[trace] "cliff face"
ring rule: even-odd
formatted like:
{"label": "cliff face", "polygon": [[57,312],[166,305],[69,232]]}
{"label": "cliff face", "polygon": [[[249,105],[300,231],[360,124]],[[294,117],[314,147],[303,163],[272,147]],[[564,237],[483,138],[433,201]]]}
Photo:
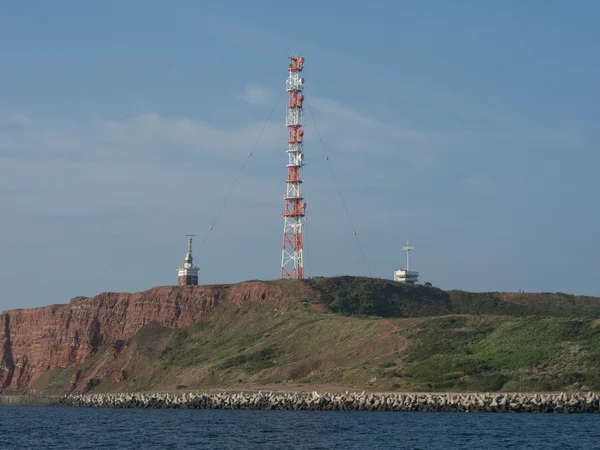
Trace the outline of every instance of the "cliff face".
{"label": "cliff face", "polygon": [[[94,389],[148,389],[157,386],[175,390],[180,385],[201,386],[264,380],[288,380],[321,375],[342,381],[360,374],[360,384],[379,377],[392,385],[403,380],[385,371],[397,370],[405,361],[398,359],[407,348],[411,337],[398,334],[403,326],[412,326],[422,321],[395,322],[387,319],[464,315],[488,316],[498,325],[508,316],[575,317],[579,328],[582,318],[588,318],[587,331],[579,334],[580,348],[599,348],[600,331],[595,322],[600,315],[600,298],[574,296],[560,293],[549,294],[445,292],[431,287],[408,285],[387,280],[357,277],[336,277],[304,280],[250,281],[233,285],[165,286],[134,294],[104,293],[92,298],[75,297],[69,304],[8,311],[0,314],[0,389],[42,392],[86,391]],[[454,338],[451,329],[457,319],[451,316],[446,323],[431,321],[429,326],[411,331],[422,335],[421,344]],[[562,319],[551,322],[541,320],[514,345],[565,327],[558,335],[573,338],[571,323]],[[597,355],[592,369],[585,358],[587,351],[570,352],[582,360],[569,361],[563,372],[597,373]],[[501,368],[506,359],[493,359],[474,369]],[[572,342],[541,348],[535,355],[549,354],[550,349],[563,349]],[[476,321],[471,325],[455,325],[463,334],[482,325]],[[431,372],[430,362],[426,361],[412,379]],[[207,318],[200,326],[180,331],[171,329],[188,327]],[[477,337],[494,329],[491,325],[476,332]],[[454,369],[455,355],[450,355],[446,367]],[[427,357],[440,352],[437,347],[423,352]],[[460,363],[472,369],[474,356]],[[368,316],[376,316],[387,320],[362,320]],[[525,354],[517,360],[530,361],[531,357]],[[316,312],[334,312],[342,314],[313,314]],[[478,361],[491,356],[484,352]],[[591,375],[585,381],[597,383]],[[418,388],[426,389],[430,380]],[[548,361],[540,360],[535,367]]]}
{"label": "cliff face", "polygon": [[66,367],[75,363],[81,363],[95,354],[100,346],[126,340],[147,324],[154,321],[165,327],[186,327],[203,319],[222,301],[237,303],[248,301],[264,302],[285,300],[279,287],[259,282],[247,282],[235,285],[199,286],[179,286],[157,287],[145,292],[131,294],[121,293],[104,293],[92,298],[75,298],[65,305],[52,305],[41,308],[5,311],[0,316],[0,390],[25,388],[44,373],[56,367]]}

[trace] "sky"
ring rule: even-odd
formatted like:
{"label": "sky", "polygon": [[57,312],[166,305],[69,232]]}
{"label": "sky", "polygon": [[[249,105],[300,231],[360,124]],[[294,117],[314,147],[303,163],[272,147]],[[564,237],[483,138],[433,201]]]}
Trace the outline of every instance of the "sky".
{"label": "sky", "polygon": [[[593,1],[380,1],[374,2],[306,0],[294,7],[284,2],[124,0],[1,2],[0,32],[0,310],[40,306],[104,292],[137,292],[159,285],[176,284],[176,268],[183,263],[187,233],[194,233],[201,284],[232,283],[245,280],[279,278],[286,169],[285,87],[288,55],[305,57],[305,141],[304,194],[308,206],[305,233],[305,272],[311,276],[360,275],[388,278],[406,262],[402,247],[408,239],[417,249],[411,254],[411,267],[420,272],[420,280],[448,290],[562,292],[600,296],[600,209],[599,205],[600,71],[600,3]],[[351,219],[346,214],[324,155],[328,155]],[[226,198],[250,151],[254,152],[226,203]],[[365,254],[363,261],[354,230]]]}

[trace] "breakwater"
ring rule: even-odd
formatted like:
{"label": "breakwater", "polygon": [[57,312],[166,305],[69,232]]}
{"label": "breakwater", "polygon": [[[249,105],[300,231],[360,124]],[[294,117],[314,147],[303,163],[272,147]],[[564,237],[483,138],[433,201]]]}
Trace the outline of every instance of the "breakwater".
{"label": "breakwater", "polygon": [[2,394],[0,397],[0,406],[46,406],[57,402],[61,398],[57,396],[29,395],[22,395]]}
{"label": "breakwater", "polygon": [[477,393],[473,394],[385,393],[347,392],[340,394],[311,392],[313,393],[241,392],[243,393],[204,393],[200,394],[188,393],[179,394],[163,393],[154,394],[134,393],[73,395],[64,396],[52,404],[56,406],[79,407],[136,408],[216,409],[289,410],[356,411],[425,412],[526,412],[549,413],[600,413],[599,396],[591,392],[586,394],[576,393]]}

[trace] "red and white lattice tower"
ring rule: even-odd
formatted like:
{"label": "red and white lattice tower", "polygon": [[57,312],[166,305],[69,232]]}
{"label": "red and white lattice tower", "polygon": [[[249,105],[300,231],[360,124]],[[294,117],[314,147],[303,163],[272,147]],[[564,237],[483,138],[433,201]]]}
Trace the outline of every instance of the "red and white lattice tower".
{"label": "red and white lattice tower", "polygon": [[303,105],[304,98],[303,91],[304,79],[300,77],[303,67],[304,57],[289,57],[290,62],[288,66],[289,77],[286,83],[286,89],[289,94],[289,103],[286,108],[286,125],[289,131],[289,135],[286,147],[289,159],[287,167],[287,174],[285,199],[283,245],[280,278],[304,279],[302,232],[302,226],[306,208],[301,189],[301,169],[303,165],[303,140],[304,130],[301,129],[303,124]]}

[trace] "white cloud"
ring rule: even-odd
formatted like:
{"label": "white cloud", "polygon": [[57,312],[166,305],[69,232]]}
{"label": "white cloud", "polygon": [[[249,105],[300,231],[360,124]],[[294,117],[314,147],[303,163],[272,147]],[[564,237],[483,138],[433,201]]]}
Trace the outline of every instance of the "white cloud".
{"label": "white cloud", "polygon": [[[120,122],[109,120],[78,121],[61,119],[40,119],[28,122],[17,128],[0,125],[0,157],[28,158],[35,157],[58,159],[83,159],[91,161],[112,161],[134,158],[139,165],[158,152],[170,153],[174,159],[181,153],[191,153],[197,156],[208,155],[229,159],[238,157],[244,153],[257,138],[264,125],[264,122],[253,122],[235,129],[223,129],[201,121],[197,121],[187,118],[167,117],[152,113],[144,113]],[[261,137],[261,147],[266,148],[273,148],[284,139],[285,129],[281,123],[270,122],[266,127]]]}
{"label": "white cloud", "polygon": [[[329,148],[339,151],[343,154],[351,152],[354,156],[380,154],[391,154],[414,164],[421,166],[434,162],[433,152],[422,147],[434,145],[434,135],[421,130],[407,127],[397,123],[386,123],[380,119],[361,112],[349,105],[334,99],[308,96],[305,105],[304,115],[305,137],[307,143],[313,146],[320,145],[319,138],[319,132],[328,152]],[[275,92],[268,88],[255,84],[246,84],[240,98],[253,105],[272,106],[275,96]]]}
{"label": "white cloud", "polygon": [[275,99],[275,94],[272,90],[258,85],[253,83],[247,83],[242,94],[240,96],[241,99],[246,102],[254,105],[263,106],[271,106]]}
{"label": "white cloud", "polygon": [[[167,214],[185,211],[193,201],[193,207],[207,216],[214,215],[265,123],[261,120],[250,121],[235,128],[221,128],[205,121],[182,117],[167,117],[154,112],[130,116],[126,120],[30,117],[20,114],[0,115],[0,189],[5,193],[0,200],[1,207],[18,215],[36,214],[40,217],[70,216],[106,213],[124,208],[161,212]],[[325,140],[325,145],[335,147],[336,157],[353,151],[353,159],[336,158],[335,166],[342,178],[361,180],[369,175],[364,169],[374,153],[387,153],[394,157],[412,159],[406,145],[424,138],[424,132],[393,127],[337,101],[317,97],[313,102],[318,124]],[[239,202],[240,213],[257,214],[256,207],[263,203],[267,216],[278,213],[278,202],[283,192],[286,128],[282,119],[268,122],[245,173],[232,198],[232,202]],[[312,164],[318,163],[317,135],[307,113],[305,120]],[[270,95],[267,89],[256,86],[247,86],[244,95],[254,103],[265,100]],[[361,181],[352,187],[359,189]]]}
{"label": "white cloud", "polygon": [[364,159],[386,155],[398,164],[407,164],[417,167],[426,167],[436,162],[436,154],[440,152],[442,139],[434,134],[405,126],[401,123],[387,123],[382,120],[363,113],[339,101],[321,98],[309,98],[306,102],[308,106],[305,111],[306,140],[314,145],[321,145],[311,116],[312,113],[328,154],[331,149],[336,156],[351,156],[354,164],[364,165]]}
{"label": "white cloud", "polygon": [[[209,155],[232,159],[238,158],[255,142],[265,123],[257,121],[235,129],[226,129],[217,127],[202,121],[197,121],[187,118],[174,118],[161,116],[155,113],[148,113],[134,117],[125,123],[119,123],[112,121],[107,121],[100,124],[99,130],[105,142],[118,146],[127,145],[140,151],[159,149],[172,152],[183,151],[192,153],[197,156]],[[285,134],[284,126],[271,122],[265,128],[260,141],[262,147],[272,148],[280,142]]]}
{"label": "white cloud", "polygon": [[323,116],[327,116],[328,121],[338,124],[347,124],[353,127],[359,126],[369,130],[377,130],[382,131],[387,128],[378,120],[363,114],[350,107],[335,100],[323,98],[315,98],[313,99],[308,99],[307,103],[314,105],[317,112],[320,112]]}
{"label": "white cloud", "polygon": [[[20,114],[10,114],[0,118],[0,155],[13,157],[113,162],[133,160],[138,164],[153,163],[170,159],[174,161],[207,156],[234,161],[249,151],[264,127],[264,119],[242,124],[236,128],[221,128],[205,121],[182,117],[168,117],[151,112],[133,116],[125,120],[101,119],[79,120],[72,119],[40,118],[32,119]],[[338,101],[324,98],[314,98],[309,100],[317,125],[326,145],[345,152],[351,151],[360,154],[387,153],[410,158],[410,146],[427,144],[431,136],[422,131],[383,122]],[[272,151],[282,148],[287,133],[282,118],[274,118],[267,124],[258,144],[261,151]],[[253,104],[272,103],[273,92],[264,87],[248,84],[240,97]],[[305,110],[306,141],[319,142],[310,111]]]}
{"label": "white cloud", "polygon": [[[9,126],[7,117],[0,117],[0,189],[0,206],[5,214],[11,215],[15,234],[21,230],[28,217],[36,217],[41,220],[54,217],[83,217],[100,214],[107,220],[125,208],[140,214],[172,214],[176,217],[191,211],[208,218],[216,213],[264,124],[255,121],[231,130],[223,129],[204,122],[185,118],[164,117],[155,113],[146,113],[120,122],[113,120],[73,120],[38,118],[23,123],[18,127]],[[244,212],[257,205],[252,201],[261,194],[278,199],[283,187],[275,184],[278,178],[261,177],[262,166],[269,158],[262,158],[250,163],[237,187],[231,202],[243,201]],[[283,148],[286,132],[283,123],[271,123],[265,128],[255,153],[259,156]]]}
{"label": "white cloud", "polygon": [[30,119],[24,115],[19,113],[11,113],[0,119],[0,125],[27,125],[31,123]]}

